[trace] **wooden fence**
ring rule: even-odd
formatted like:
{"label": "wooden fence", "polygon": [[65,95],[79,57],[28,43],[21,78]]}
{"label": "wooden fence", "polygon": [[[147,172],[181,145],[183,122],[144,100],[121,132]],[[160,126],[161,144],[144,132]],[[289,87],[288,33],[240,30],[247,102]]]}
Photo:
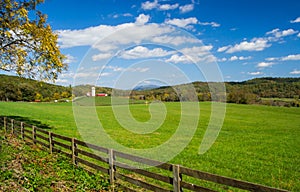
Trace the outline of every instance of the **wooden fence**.
{"label": "wooden fence", "polygon": [[[99,171],[109,176],[109,180],[113,187],[119,185],[123,191],[137,191],[141,190],[160,191],[232,191],[240,190],[253,191],[287,191],[283,190],[243,181],[217,175],[188,168],[178,165],[168,163],[164,163],[140,157],[91,144],[72,138],[53,133],[26,123],[5,117],[0,117],[0,126],[4,128],[7,133],[15,134],[25,140],[44,146],[50,153],[55,152],[61,153],[72,159],[74,164],[86,168],[92,172]],[[149,168],[141,169],[137,166],[133,166],[132,163],[153,166]]]}

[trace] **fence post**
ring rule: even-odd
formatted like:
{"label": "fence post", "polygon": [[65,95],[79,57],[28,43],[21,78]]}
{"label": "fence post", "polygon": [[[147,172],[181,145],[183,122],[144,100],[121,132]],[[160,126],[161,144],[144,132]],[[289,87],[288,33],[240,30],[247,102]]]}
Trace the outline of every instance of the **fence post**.
{"label": "fence post", "polygon": [[7,117],[4,117],[4,125],[5,135],[7,132]]}
{"label": "fence post", "polygon": [[32,126],[32,139],[34,144],[36,144],[36,131],[35,126]]}
{"label": "fence post", "polygon": [[114,184],[115,176],[114,177],[115,170],[114,161],[115,159],[113,149],[109,149],[109,171],[110,183],[114,188]]}
{"label": "fence post", "polygon": [[53,137],[52,136],[52,132],[48,132],[49,136],[49,148],[51,155],[53,152],[53,145],[52,141]]}
{"label": "fence post", "polygon": [[180,166],[178,165],[174,165],[174,163],[172,167],[173,173],[173,188],[174,192],[181,192],[182,190],[180,186],[181,178],[180,170]]}
{"label": "fence post", "polygon": [[24,123],[22,121],[20,125],[21,129],[21,137],[23,141],[24,139]]}
{"label": "fence post", "polygon": [[11,119],[11,134],[14,134],[14,119]]}
{"label": "fence post", "polygon": [[78,153],[76,149],[77,149],[77,146],[75,138],[72,138],[72,158],[73,164],[77,166],[77,163],[76,158],[78,155]]}

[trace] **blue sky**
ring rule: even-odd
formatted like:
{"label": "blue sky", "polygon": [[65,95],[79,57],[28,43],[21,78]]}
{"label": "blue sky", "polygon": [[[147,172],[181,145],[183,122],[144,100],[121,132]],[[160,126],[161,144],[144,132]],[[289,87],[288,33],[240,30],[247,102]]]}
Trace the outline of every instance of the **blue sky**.
{"label": "blue sky", "polygon": [[[300,1],[296,0],[187,0],[178,1],[158,0],[90,0],[86,1],[62,0],[46,0],[37,8],[48,15],[48,21],[52,27],[59,35],[59,43],[62,52],[68,56],[69,70],[60,75],[56,83],[64,85],[73,84],[75,77],[78,84],[83,83],[97,84],[103,86],[114,86],[123,74],[131,76],[141,76],[135,80],[144,83],[156,80],[166,84],[174,84],[189,81],[204,81],[209,80],[240,81],[260,77],[300,77]],[[164,78],[159,77],[154,73],[167,74]]]}

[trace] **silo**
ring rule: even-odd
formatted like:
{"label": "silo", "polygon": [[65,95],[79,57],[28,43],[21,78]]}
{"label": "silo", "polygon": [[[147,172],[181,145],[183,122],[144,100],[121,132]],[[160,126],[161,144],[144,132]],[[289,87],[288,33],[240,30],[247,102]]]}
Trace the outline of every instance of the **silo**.
{"label": "silo", "polygon": [[95,97],[96,95],[95,87],[92,87],[92,97]]}

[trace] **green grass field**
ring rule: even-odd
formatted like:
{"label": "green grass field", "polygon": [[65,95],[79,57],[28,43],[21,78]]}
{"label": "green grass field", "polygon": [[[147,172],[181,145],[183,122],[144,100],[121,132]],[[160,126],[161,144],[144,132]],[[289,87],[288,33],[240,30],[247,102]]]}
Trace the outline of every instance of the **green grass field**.
{"label": "green grass field", "polygon": [[[170,162],[212,173],[235,178],[279,188],[295,191],[300,191],[300,108],[289,108],[251,105],[244,105],[228,104],[226,110],[226,117],[221,131],[218,138],[210,150],[202,155],[198,154],[198,150],[207,125],[209,121],[211,109],[210,110],[211,103],[199,103],[200,109],[200,122],[192,140],[186,148]],[[46,128],[51,128],[51,131],[64,135],[80,138],[80,134],[76,127],[71,103],[8,103],[0,102],[0,116],[10,116],[27,120]],[[158,146],[168,140],[176,130],[179,122],[180,114],[180,103],[164,103],[168,112],[164,122],[161,127],[152,133],[139,135],[122,128],[115,118],[112,107],[110,106],[97,106],[96,109],[98,116],[106,132],[115,140],[125,146],[140,149]],[[142,122],[148,121],[151,116],[148,110],[150,105],[140,104],[135,105],[130,105],[130,110],[134,118]],[[118,107],[125,107],[123,104]]]}

